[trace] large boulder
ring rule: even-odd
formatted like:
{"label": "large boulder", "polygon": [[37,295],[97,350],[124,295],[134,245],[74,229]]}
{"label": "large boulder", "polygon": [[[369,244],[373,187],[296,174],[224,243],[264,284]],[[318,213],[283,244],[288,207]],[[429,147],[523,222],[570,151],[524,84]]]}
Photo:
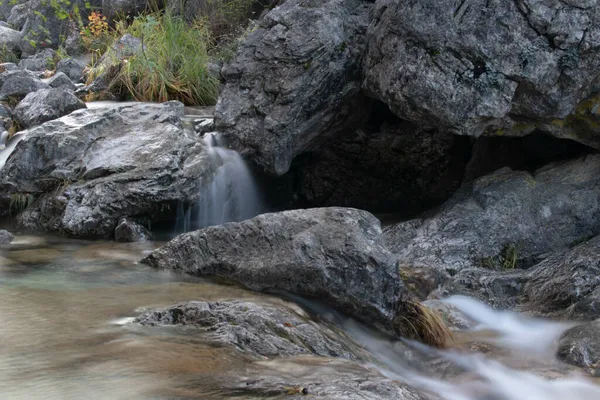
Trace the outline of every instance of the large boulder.
{"label": "large boulder", "polygon": [[29,4],[29,0],[19,0],[22,4],[17,4],[12,7],[9,15],[6,21],[16,30],[21,31],[27,20]]}
{"label": "large boulder", "polygon": [[223,133],[226,140],[233,148],[251,156],[253,161],[269,173],[281,175],[287,172],[294,157],[322,142],[324,136],[334,136],[347,121],[356,119],[361,113],[352,108],[352,103],[360,89],[360,65],[368,4],[358,0],[327,0],[318,2],[307,0],[289,0],[268,13],[242,42],[232,63],[224,68],[223,73],[226,82],[215,110],[216,129]]}
{"label": "large boulder", "polygon": [[455,133],[476,136],[484,134],[524,136],[537,128],[555,127],[549,131],[559,136],[572,138],[596,147],[600,146],[599,129],[595,130],[596,137],[590,137],[588,130],[566,129],[581,124],[581,118],[569,118],[570,114],[579,117],[578,106],[585,106],[585,99],[596,92],[600,74],[596,67],[600,53],[600,10],[595,1],[544,1],[520,0],[504,2],[478,0],[458,3],[451,0],[406,1],[378,0],[375,4],[368,29],[368,45],[363,67],[363,88],[367,94],[384,102],[400,117],[427,125],[444,127]]}
{"label": "large boulder", "polygon": [[21,70],[23,71],[9,71],[0,75],[0,82],[1,86],[0,91],[0,101],[13,100],[22,100],[27,94],[44,89],[50,89],[50,86],[39,79],[27,71]]}
{"label": "large boulder", "polygon": [[36,71],[43,71],[50,70],[54,69],[55,65],[55,60],[57,56],[56,52],[51,49],[45,49],[40,51],[33,55],[23,59],[19,63],[19,68],[23,70]]}
{"label": "large boulder", "polygon": [[22,228],[40,231],[60,232],[79,237],[108,238],[112,236],[119,220],[124,217],[143,220],[154,225],[174,220],[178,201],[192,203],[198,200],[200,189],[212,179],[216,162],[206,155],[205,148],[200,139],[182,128],[181,118],[184,114],[184,106],[176,101],[162,104],[133,104],[114,107],[79,110],[59,119],[47,122],[26,132],[25,137],[17,146],[0,173],[0,196],[31,196],[36,199],[17,216],[17,222]]}
{"label": "large boulder", "polygon": [[311,320],[310,316],[298,308],[294,309],[282,306],[263,305],[245,301],[215,302],[194,301],[148,312],[138,317],[135,321],[143,325],[158,326],[184,326],[194,328],[209,341],[222,345],[233,346],[240,350],[268,357],[310,354],[328,357],[338,357],[356,359],[359,347],[350,339],[340,331],[324,324],[319,324]]}
{"label": "large boulder", "polygon": [[376,218],[367,212],[353,209],[337,208],[318,208],[259,215],[252,219],[237,223],[230,223],[180,235],[141,261],[155,267],[181,271],[197,276],[214,276],[234,280],[254,290],[282,290],[295,294],[325,301],[344,313],[396,334],[419,337],[420,331],[410,332],[410,320],[416,328],[419,310],[411,301],[411,297],[403,285],[393,255],[383,246],[380,223]]}
{"label": "large boulder", "polygon": [[592,369],[596,376],[600,369],[600,318],[598,320],[585,324],[574,327],[567,331],[561,338],[559,342],[558,355],[561,359],[571,364],[578,366]]}
{"label": "large boulder", "polygon": [[61,59],[57,64],[56,67],[57,74],[61,72],[68,76],[73,82],[79,83],[83,83],[84,79],[84,72],[87,66],[84,62],[71,58]]}
{"label": "large boulder", "polygon": [[590,155],[571,161],[551,164],[531,174],[524,171],[513,171],[507,168],[477,179],[459,190],[450,200],[427,217],[392,225],[386,229],[384,234],[388,247],[397,254],[401,264],[416,267],[434,268],[452,273],[464,268],[479,267],[502,269],[531,266],[553,252],[568,248],[572,244],[600,233],[600,155]]}
{"label": "large boulder", "polygon": [[[18,49],[21,39],[21,33],[8,27],[0,26],[0,48],[6,51],[13,51]],[[5,59],[1,61],[6,61]]]}
{"label": "large boulder", "polygon": [[21,127],[26,128],[40,124],[67,115],[76,110],[86,108],[86,104],[68,91],[58,88],[53,88],[49,89],[45,89],[30,93],[13,109],[13,118],[19,123]]}

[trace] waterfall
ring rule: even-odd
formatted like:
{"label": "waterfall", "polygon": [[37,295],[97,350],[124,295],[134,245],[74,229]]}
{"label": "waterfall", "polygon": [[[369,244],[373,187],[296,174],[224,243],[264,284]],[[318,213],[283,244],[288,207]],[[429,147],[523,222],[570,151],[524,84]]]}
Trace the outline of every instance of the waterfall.
{"label": "waterfall", "polygon": [[15,135],[12,139],[8,139],[8,132],[4,131],[5,132],[0,133],[0,170],[3,168],[8,158],[15,148],[18,143],[24,138],[24,135],[22,134]]}
{"label": "waterfall", "polygon": [[[197,223],[200,228],[231,222],[240,221],[251,218],[261,213],[262,208],[259,193],[251,172],[241,156],[236,151],[224,148],[217,133],[211,132],[204,135],[204,141],[209,156],[218,166],[211,183],[202,189],[197,210]],[[182,211],[185,221],[185,213]]]}

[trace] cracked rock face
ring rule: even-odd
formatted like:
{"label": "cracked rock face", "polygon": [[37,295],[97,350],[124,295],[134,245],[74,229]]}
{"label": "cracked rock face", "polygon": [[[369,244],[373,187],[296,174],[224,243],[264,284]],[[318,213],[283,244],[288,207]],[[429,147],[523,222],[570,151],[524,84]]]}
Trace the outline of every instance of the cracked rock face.
{"label": "cracked rock face", "polygon": [[[598,63],[600,54],[600,8],[595,0],[544,1],[530,0],[451,0],[378,0],[374,6],[368,31],[367,52],[363,65],[363,88],[367,94],[385,102],[399,117],[429,125],[443,126],[455,133],[476,136],[483,134],[508,134],[522,136],[544,126],[557,136],[573,137],[573,133],[564,119],[574,112],[579,103],[593,93],[599,81]],[[576,140],[599,147],[598,139],[576,135]]]}
{"label": "cracked rock face", "polygon": [[[17,146],[0,173],[0,203],[9,203],[11,198],[23,199],[17,221],[21,228],[39,231],[61,232],[75,237],[111,238],[119,220],[124,217],[131,217],[153,223],[174,218],[173,204],[179,200],[193,202],[197,200],[201,186],[212,179],[214,163],[206,154],[202,141],[192,133],[183,129],[180,118],[184,115],[184,107],[179,101],[160,104],[139,104],[105,108],[79,110],[59,119],[47,122],[24,133],[25,137]],[[9,210],[5,207],[0,207],[0,214]]]}

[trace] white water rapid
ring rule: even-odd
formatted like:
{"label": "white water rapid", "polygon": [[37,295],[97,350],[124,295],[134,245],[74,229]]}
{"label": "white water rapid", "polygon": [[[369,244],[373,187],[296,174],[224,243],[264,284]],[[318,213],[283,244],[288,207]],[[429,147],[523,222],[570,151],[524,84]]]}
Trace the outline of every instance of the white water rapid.
{"label": "white water rapid", "polygon": [[8,158],[15,148],[18,143],[24,138],[24,135],[17,135],[9,140],[7,132],[4,132],[0,137],[0,169],[3,168]]}

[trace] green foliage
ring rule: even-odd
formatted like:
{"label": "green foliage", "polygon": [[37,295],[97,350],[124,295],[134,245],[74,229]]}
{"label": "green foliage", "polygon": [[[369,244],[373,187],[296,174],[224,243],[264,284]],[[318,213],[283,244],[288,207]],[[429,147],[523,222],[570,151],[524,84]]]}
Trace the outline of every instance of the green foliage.
{"label": "green foliage", "polygon": [[498,256],[485,258],[481,262],[481,266],[489,269],[502,270],[512,270],[516,268],[518,264],[518,252],[516,246],[513,244],[506,244]]}
{"label": "green foliage", "polygon": [[[211,76],[207,67],[208,59],[208,50],[212,41],[208,26],[201,19],[189,24],[181,17],[165,12],[136,17],[131,25],[123,30],[117,29],[115,38],[126,32],[142,40],[142,51],[126,60],[117,68],[113,68],[114,74],[109,84],[109,91],[113,93],[127,92],[133,99],[140,101],[156,101],[179,100],[188,105],[210,105],[215,103],[218,92],[218,81]],[[94,79],[107,71],[107,65],[99,65],[91,70],[90,79]]]}
{"label": "green foliage", "polygon": [[16,215],[24,211],[32,204],[35,199],[32,194],[11,194],[11,199],[9,207],[9,215]]}
{"label": "green foliage", "polygon": [[0,63],[4,63],[9,62],[14,63],[18,63],[19,59],[19,57],[12,51],[5,46],[7,45],[4,45],[0,46]]}

